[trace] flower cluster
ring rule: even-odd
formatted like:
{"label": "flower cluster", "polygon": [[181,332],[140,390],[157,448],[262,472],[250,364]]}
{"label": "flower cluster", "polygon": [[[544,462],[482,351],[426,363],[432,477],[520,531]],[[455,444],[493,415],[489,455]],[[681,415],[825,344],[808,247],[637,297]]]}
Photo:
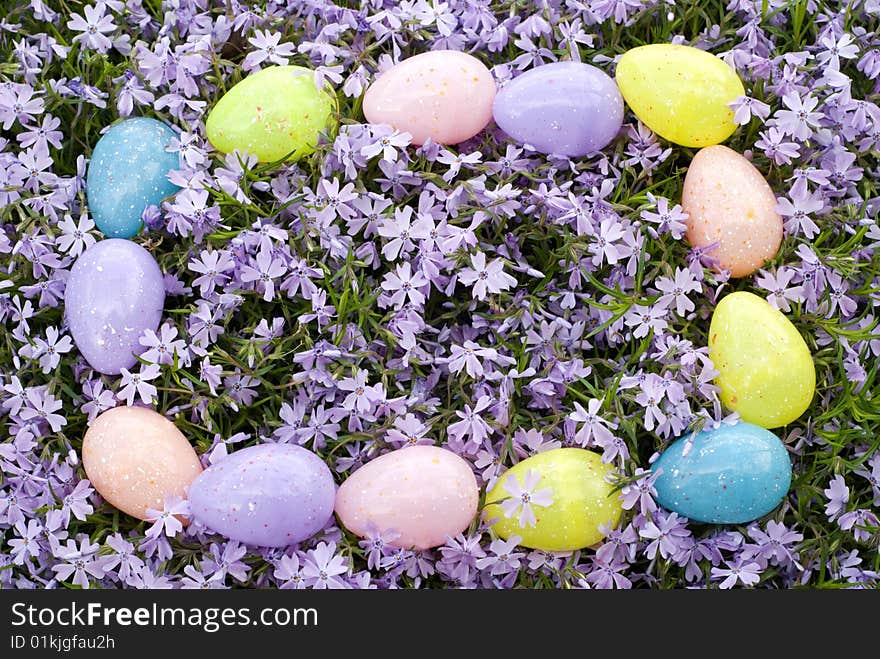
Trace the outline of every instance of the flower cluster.
{"label": "flower cluster", "polygon": [[[880,196],[877,186],[880,133],[880,4],[874,0],[828,3],[736,0],[705,14],[698,3],[566,0],[511,4],[464,0],[347,3],[311,0],[167,0],[93,0],[64,15],[43,0],[29,0],[0,18],[0,267],[0,398],[6,434],[0,446],[0,587],[278,588],[555,587],[589,588],[837,585],[877,587],[880,531],[880,417],[875,399],[880,351]],[[145,404],[174,419],[207,465],[253,443],[282,442],[306,446],[323,457],[340,479],[383,451],[418,443],[440,444],[469,460],[483,485],[506,484],[505,514],[526,527],[554,497],[529,475],[521,482],[505,477],[506,468],[529,456],[561,445],[589,448],[618,470],[625,516],[598,547],[559,554],[524,549],[483,523],[432,551],[397,550],[389,530],[356,539],[332,522],[313,540],[281,551],[247,547],[182,523],[187,503],[171,500],[144,523],[115,513],[85,478],[78,456],[85,428],[105,409]],[[574,160],[538,154],[491,127],[464,145],[411,147],[409,134],[365,123],[358,107],[367,84],[396,60],[430,49],[465,49],[489,65],[499,86],[541,63],[578,58],[611,73],[621,52],[648,40],[688,43],[721,55],[745,80],[747,94],[732,105],[739,128],[729,142],[768,176],[786,226],[780,255],[754,276],[735,281],[714,270],[711,252],[688,249],[680,200],[682,176],[693,152],[664,142],[628,113],[622,134],[600,154]],[[814,352],[819,390],[802,420],[778,431],[791,454],[795,476],[788,499],[769,517],[739,528],[702,526],[657,507],[650,468],[651,456],[688,430],[729,420],[719,401],[705,335],[715,299],[732,288],[762,294],[794,322]],[[98,238],[83,192],[88,156],[103,129],[122,116],[154,116],[175,127],[181,168],[170,176],[181,191],[144,214],[146,230],[139,238],[162,266],[168,297],[162,327],[141,337],[142,362],[118,377],[99,376],[79,356],[65,325],[64,285],[74,259]],[[222,92],[249,72],[284,62],[308,66],[339,91],[341,126],[299,163],[267,168],[245,153],[218,154],[205,138],[205,115]],[[701,24],[724,13],[721,25]]]}

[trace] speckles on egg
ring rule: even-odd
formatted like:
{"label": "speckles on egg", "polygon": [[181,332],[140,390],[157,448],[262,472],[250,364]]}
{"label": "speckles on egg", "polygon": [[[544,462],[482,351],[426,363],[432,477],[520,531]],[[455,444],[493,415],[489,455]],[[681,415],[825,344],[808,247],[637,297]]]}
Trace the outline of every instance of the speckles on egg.
{"label": "speckles on egg", "polygon": [[501,89],[495,98],[493,112],[496,123],[512,138],[532,146],[540,152],[569,156],[582,156],[605,147],[619,132],[623,118],[623,101],[613,80],[598,68],[579,62],[558,62],[537,67],[518,76]]}
{"label": "speckles on egg", "polygon": [[723,425],[716,429],[685,436],[671,444],[652,465],[652,471],[658,475],[654,484],[658,502],[665,508],[698,522],[729,524],[749,522],[768,513],[778,506],[787,493],[791,478],[791,466],[789,456],[782,442],[772,432],[744,421],[733,425]]}
{"label": "speckles on egg", "polygon": [[141,215],[149,205],[158,205],[165,198],[177,191],[178,187],[168,180],[169,172],[180,168],[178,153],[170,151],[177,135],[168,125],[150,118],[140,117],[124,120],[114,125],[99,139],[92,152],[88,168],[86,189],[89,209],[98,228],[110,238],[129,238],[137,234],[142,225]]}
{"label": "speckles on egg", "polygon": [[191,486],[189,496],[193,519],[212,531],[247,544],[266,547],[282,547],[306,540],[324,528],[332,515],[335,493],[335,485],[329,469],[321,458],[305,448],[284,444],[264,444],[239,450],[209,467]]}
{"label": "speckles on egg", "polygon": [[719,373],[715,380],[720,389],[720,400],[730,409],[738,412],[743,420],[767,428],[783,426],[799,418],[811,403],[815,390],[815,368],[808,346],[792,323],[779,311],[762,298],[747,292],[735,292],[723,298],[714,311],[709,330],[709,347],[711,360]]}
{"label": "speckles on egg", "polygon": [[72,269],[65,288],[65,316],[77,348],[93,369],[101,373],[113,375],[119,374],[122,368],[129,368],[137,362],[136,356],[145,350],[137,340],[146,329],[156,330],[161,320],[165,296],[164,280],[160,268],[149,252],[135,242],[119,239],[108,239],[96,243],[80,255]]}
{"label": "speckles on egg", "polygon": [[485,128],[492,118],[492,106],[495,96],[495,83],[488,69],[477,59],[465,53],[451,50],[435,50],[405,59],[380,75],[367,90],[364,97],[363,110],[367,121],[377,124],[388,124],[400,131],[411,134],[413,144],[421,145],[429,138],[438,144],[456,144],[471,138]]}
{"label": "speckles on egg", "polygon": [[783,222],[776,210],[776,196],[759,171],[743,156],[725,146],[719,145],[700,149],[690,164],[683,186],[682,207],[689,215],[687,222],[687,239],[693,247],[712,247],[707,253],[717,262],[719,269],[728,269],[733,277],[742,277],[751,274],[777,255],[783,233]]}
{"label": "speckles on egg", "polygon": [[315,86],[313,70],[298,66],[270,66],[248,76],[225,93],[209,114],[206,123],[207,136],[212,145],[222,152],[229,153],[236,149],[256,156],[260,162],[271,162],[285,157],[292,162],[313,152],[316,147],[320,134],[335,127],[336,99],[329,88],[320,90]]}
{"label": "speckles on egg", "polygon": [[379,456],[356,471],[340,486],[336,500],[336,512],[344,526],[351,532],[362,537],[373,531],[395,531],[399,536],[390,543],[403,548],[426,549],[444,544],[447,536],[454,536],[468,527],[476,513],[479,496],[476,480],[468,463],[452,452],[438,447],[421,445],[404,448]]}
{"label": "speckles on egg", "polygon": [[616,80],[624,99],[642,123],[664,138],[683,146],[702,147],[720,143],[734,132],[733,112],[728,104],[746,92],[735,71],[722,60],[711,54],[693,47],[675,44],[652,44],[628,50],[619,60],[616,70]]}
{"label": "speckles on egg", "polygon": [[186,489],[202,470],[197,456],[187,440],[172,422],[154,411],[139,407],[119,407],[107,411],[98,416],[87,431],[83,440],[82,461],[87,476],[100,495],[117,508],[136,518],[145,519],[147,509],[161,510],[167,497],[174,496],[185,497]]}
{"label": "speckles on egg", "polygon": [[[608,479],[613,473],[609,465],[604,464],[598,454],[578,448],[562,448],[543,452],[522,461],[500,476],[497,484],[486,496],[487,505],[484,514],[487,520],[497,520],[491,528],[506,540],[514,535],[522,537],[520,544],[526,547],[550,551],[569,551],[590,546],[602,540],[605,533],[616,525],[622,510],[618,497]],[[525,483],[525,475],[530,470],[541,476],[535,490],[549,489],[553,502],[548,506],[535,508],[537,523],[533,526],[522,526],[516,516],[508,518],[497,504],[510,496],[504,486],[504,479],[512,475],[521,483]]]}

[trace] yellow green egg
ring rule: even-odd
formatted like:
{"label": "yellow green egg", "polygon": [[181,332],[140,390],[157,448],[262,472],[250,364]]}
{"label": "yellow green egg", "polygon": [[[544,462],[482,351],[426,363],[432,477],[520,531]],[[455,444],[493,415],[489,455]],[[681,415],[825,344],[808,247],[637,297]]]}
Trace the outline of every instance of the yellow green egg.
{"label": "yellow green egg", "polygon": [[[612,484],[606,479],[614,472],[610,466],[602,462],[598,454],[578,448],[561,448],[540,453],[517,464],[499,477],[498,481],[486,498],[485,516],[487,520],[498,519],[491,527],[503,539],[520,536],[522,546],[549,551],[568,551],[584,548],[600,542],[617,523],[621,513],[621,505]],[[518,493],[518,489],[530,489],[529,499],[550,501],[549,505],[530,505],[535,519],[534,525],[522,524],[526,520],[521,505],[521,498],[512,497],[511,490]],[[518,505],[507,517],[502,504],[506,499]],[[511,484],[509,478],[515,478],[517,483]]]}
{"label": "yellow green egg", "polygon": [[735,292],[724,297],[715,309],[710,326],[709,342],[710,356],[719,374],[714,381],[721,389],[721,401],[730,409],[738,412],[743,420],[769,429],[783,426],[798,419],[810,405],[815,391],[815,369],[809,348],[795,326],[779,311],[762,298],[747,292]]}
{"label": "yellow green egg", "polygon": [[207,136],[212,145],[221,152],[228,153],[236,149],[256,156],[260,162],[270,162],[286,158],[295,161],[315,151],[320,133],[336,128],[336,97],[327,89],[319,90],[316,86],[312,69],[296,66],[271,66],[248,76],[223,95],[209,114],[206,123]]}
{"label": "yellow green egg", "polygon": [[689,147],[704,147],[722,142],[734,132],[733,112],[727,104],[745,94],[744,86],[735,71],[722,60],[709,53],[689,46],[670,44],[654,44],[635,48],[626,52],[619,60],[616,70],[616,80],[622,95],[639,120],[659,135],[672,142]]}

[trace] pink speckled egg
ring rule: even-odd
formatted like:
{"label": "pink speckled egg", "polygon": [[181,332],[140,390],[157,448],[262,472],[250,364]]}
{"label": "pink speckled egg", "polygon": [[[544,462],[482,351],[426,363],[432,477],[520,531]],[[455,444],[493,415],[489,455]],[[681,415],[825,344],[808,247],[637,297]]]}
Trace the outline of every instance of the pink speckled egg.
{"label": "pink speckled egg", "polygon": [[367,90],[363,102],[364,115],[371,124],[389,124],[397,130],[411,134],[413,144],[421,145],[429,138],[438,144],[456,144],[471,138],[485,128],[491,120],[496,87],[489,70],[477,59],[463,52],[448,50],[437,50],[407,58],[381,74]]}
{"label": "pink speckled egg", "polygon": [[101,496],[118,509],[136,518],[145,519],[147,509],[162,510],[166,497],[173,496],[185,497],[188,486],[203,471],[198,458],[188,441],[172,422],[154,411],[139,407],[118,407],[105,412],[96,418],[83,439],[82,460],[86,475]]}
{"label": "pink speckled egg", "polygon": [[351,532],[363,538],[372,531],[394,531],[400,535],[390,543],[401,548],[426,549],[444,544],[447,537],[454,536],[467,528],[476,514],[479,496],[476,480],[469,464],[451,451],[433,446],[420,445],[400,449],[376,458],[359,469],[340,486],[336,497],[335,510],[342,524]]}
{"label": "pink speckled egg", "polygon": [[689,214],[687,236],[689,243],[695,247],[716,246],[706,253],[717,260],[719,269],[728,269],[733,277],[744,277],[754,272],[775,256],[781,243],[783,230],[782,219],[775,209],[776,197],[761,173],[744,157],[726,146],[717,145],[700,149],[688,169],[683,188],[682,207]]}

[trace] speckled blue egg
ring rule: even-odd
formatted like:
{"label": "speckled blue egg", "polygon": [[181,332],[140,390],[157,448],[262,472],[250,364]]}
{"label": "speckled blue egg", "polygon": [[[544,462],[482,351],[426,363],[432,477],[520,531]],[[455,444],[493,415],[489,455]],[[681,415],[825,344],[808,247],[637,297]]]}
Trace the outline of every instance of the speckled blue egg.
{"label": "speckled blue egg", "polygon": [[95,146],[88,167],[86,188],[89,210],[97,226],[106,236],[114,238],[131,238],[141,230],[143,212],[149,205],[156,205],[179,189],[168,180],[168,172],[180,168],[178,153],[168,151],[176,134],[168,125],[154,119],[139,117],[124,120],[114,125],[101,137]]}
{"label": "speckled blue egg", "polygon": [[698,522],[724,524],[746,523],[765,515],[778,506],[787,494],[791,479],[791,465],[787,450],[777,436],[765,429],[747,422],[740,422],[734,425],[723,425],[716,429],[685,436],[672,443],[653,464],[652,471],[659,474],[655,482],[658,502],[665,508]]}
{"label": "speckled blue egg", "polygon": [[325,527],[333,513],[336,490],[331,471],[318,455],[302,447],[284,444],[263,444],[240,450],[214,464],[197,477],[190,487],[188,495],[193,519],[211,531],[250,545],[265,547],[284,547],[308,539]]}

